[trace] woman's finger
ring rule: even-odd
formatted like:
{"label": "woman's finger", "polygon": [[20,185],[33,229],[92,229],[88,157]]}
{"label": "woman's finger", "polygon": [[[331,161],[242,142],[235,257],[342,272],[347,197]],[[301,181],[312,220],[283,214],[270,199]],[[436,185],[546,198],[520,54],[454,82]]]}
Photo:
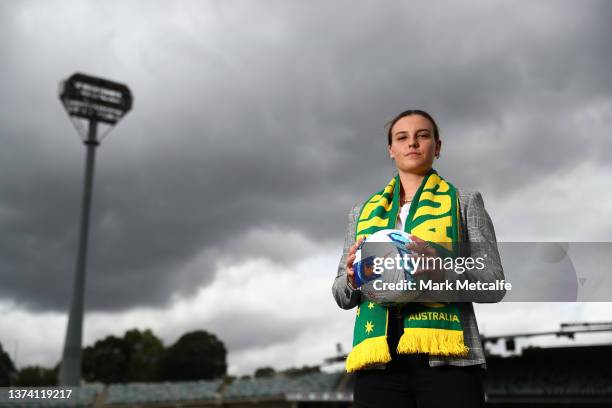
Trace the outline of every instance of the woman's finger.
{"label": "woman's finger", "polygon": [[354,256],[356,255],[352,255],[348,257],[346,261],[346,266],[347,270],[353,270],[353,263],[356,257]]}
{"label": "woman's finger", "polygon": [[[416,247],[419,248],[428,253],[432,253],[433,254],[437,253],[435,249],[431,246],[429,242],[425,241],[418,237],[414,235],[410,235],[411,238]],[[411,244],[410,242],[409,245]]]}
{"label": "woman's finger", "polygon": [[357,249],[361,243],[365,238],[363,237],[361,237],[351,246],[349,250],[349,254],[355,254],[357,250]]}
{"label": "woman's finger", "polygon": [[424,243],[426,243],[426,241],[425,241],[420,238],[414,235],[410,234],[409,235],[412,241],[423,244]]}
{"label": "woman's finger", "polygon": [[428,243],[428,242],[420,240],[420,242],[411,242],[406,245],[406,247],[426,256],[435,257],[439,256],[438,255],[437,250]]}

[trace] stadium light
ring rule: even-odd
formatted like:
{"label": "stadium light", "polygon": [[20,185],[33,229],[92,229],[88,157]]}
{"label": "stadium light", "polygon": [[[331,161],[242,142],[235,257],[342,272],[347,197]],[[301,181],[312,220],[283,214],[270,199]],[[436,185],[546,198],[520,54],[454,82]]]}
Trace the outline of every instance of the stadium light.
{"label": "stadium light", "polygon": [[76,73],[60,84],[60,98],[69,116],[85,119],[90,121],[106,123],[110,125],[114,125],[132,108],[132,98],[130,90],[126,85],[99,78],[94,77],[79,73]]}
{"label": "stadium light", "polygon": [[77,125],[79,120],[88,122],[87,132],[77,126],[78,131],[87,150],[86,155],[85,174],[80,223],[79,242],[73,291],[59,377],[59,385],[80,385],[81,369],[81,355],[83,312],[86,266],[87,245],[93,181],[95,156],[95,148],[100,144],[97,135],[98,124],[104,124],[109,126],[109,131],[132,107],[133,100],[130,90],[126,85],[80,73],[76,73],[60,83],[59,97],[71,120]]}

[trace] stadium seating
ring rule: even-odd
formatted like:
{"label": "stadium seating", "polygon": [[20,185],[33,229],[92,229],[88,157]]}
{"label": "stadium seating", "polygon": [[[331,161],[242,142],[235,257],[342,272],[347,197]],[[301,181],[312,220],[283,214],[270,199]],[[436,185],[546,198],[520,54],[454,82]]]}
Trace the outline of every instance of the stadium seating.
{"label": "stadium seating", "polygon": [[220,398],[217,391],[221,384],[220,380],[211,381],[148,383],[112,384],[108,386],[104,402],[108,405],[121,404],[119,405],[136,404],[159,403],[182,401],[197,401],[214,400]]}
{"label": "stadium seating", "polygon": [[[311,373],[277,374],[269,377],[238,379],[225,383],[221,380],[180,382],[115,384],[106,385],[95,383],[73,388],[73,397],[68,400],[47,400],[41,399],[29,402],[20,400],[9,400],[5,392],[0,395],[0,408],[15,408],[19,407],[36,408],[49,407],[94,408],[138,406],[150,408],[165,406],[214,406],[220,404],[239,407],[263,401],[276,407],[293,406],[304,407],[316,402],[320,406],[348,407],[352,398],[354,375],[343,372],[330,373],[312,372]],[[506,357],[488,356],[485,377],[485,386],[488,407],[526,407],[536,403],[541,407],[555,407],[570,400],[575,407],[603,407],[612,406],[612,372],[607,365],[612,359],[612,345],[572,347],[523,349],[521,355]]]}
{"label": "stadium seating", "polygon": [[304,392],[318,392],[333,391],[344,374],[342,373],[310,373],[304,375],[292,377],[284,376],[277,376],[265,378],[245,379],[240,379],[235,381],[227,387],[223,395],[224,400],[268,397],[283,396],[289,393]]}

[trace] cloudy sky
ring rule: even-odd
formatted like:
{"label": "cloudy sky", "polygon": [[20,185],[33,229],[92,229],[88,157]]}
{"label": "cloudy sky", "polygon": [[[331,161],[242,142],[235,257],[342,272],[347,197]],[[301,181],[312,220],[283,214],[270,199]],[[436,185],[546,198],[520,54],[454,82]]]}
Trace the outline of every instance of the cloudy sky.
{"label": "cloudy sky", "polygon": [[[331,294],[349,208],[383,186],[394,173],[386,151],[384,124],[404,108],[428,109],[438,121],[444,148],[435,169],[461,189],[481,191],[500,241],[611,241],[612,117],[612,59],[610,51],[612,4],[606,1],[539,1],[535,2],[491,1],[440,3],[402,1],[324,2],[272,1],[40,1],[0,2],[0,142],[0,342],[20,367],[31,364],[55,365],[61,357],[73,281],[85,151],[57,96],[59,81],[78,71],[127,83],[134,94],[134,109],[104,140],[97,151],[87,281],[84,344],[134,328],[151,328],[168,346],[186,331],[204,329],[214,333],[228,346],[230,374],[244,374],[266,364],[277,368],[318,363],[335,352],[336,342],[350,348],[354,311],[339,310]],[[491,334],[557,329],[560,322],[611,320],[608,304],[506,304],[476,306],[481,332]],[[584,343],[611,342],[610,335],[577,337]],[[555,339],[541,339],[542,344],[562,344]]]}

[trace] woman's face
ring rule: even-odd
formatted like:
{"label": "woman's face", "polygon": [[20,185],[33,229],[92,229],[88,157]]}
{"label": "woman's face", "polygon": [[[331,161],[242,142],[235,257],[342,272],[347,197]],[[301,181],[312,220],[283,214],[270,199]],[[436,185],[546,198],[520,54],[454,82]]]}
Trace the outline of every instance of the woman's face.
{"label": "woman's face", "polygon": [[400,119],[394,124],[391,130],[391,144],[389,148],[390,157],[395,160],[396,165],[399,171],[417,174],[425,174],[432,166],[435,157],[439,154],[441,147],[441,141],[436,141],[434,137],[433,127],[430,121],[426,118],[418,114],[414,114]]}

